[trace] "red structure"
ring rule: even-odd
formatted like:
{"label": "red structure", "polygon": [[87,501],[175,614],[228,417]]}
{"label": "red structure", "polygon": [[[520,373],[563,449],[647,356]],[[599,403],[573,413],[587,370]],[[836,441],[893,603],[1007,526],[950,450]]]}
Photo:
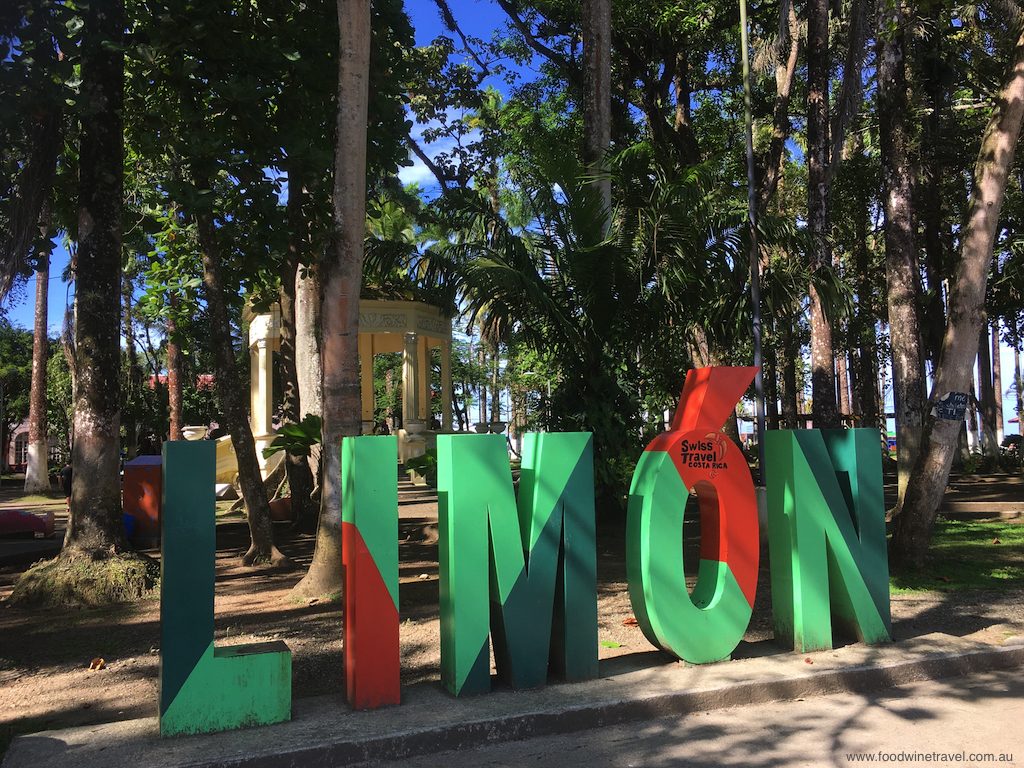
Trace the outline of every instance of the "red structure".
{"label": "red structure", "polygon": [[30,534],[40,537],[49,538],[54,535],[54,514],[52,510],[48,510],[42,517],[24,510],[6,509],[0,511],[0,535],[26,535]]}
{"label": "red structure", "polygon": [[124,471],[122,498],[124,516],[135,519],[126,523],[128,533],[134,544],[142,546],[156,546],[160,538],[160,523],[162,480],[162,460],[160,456],[141,456],[126,463]]}

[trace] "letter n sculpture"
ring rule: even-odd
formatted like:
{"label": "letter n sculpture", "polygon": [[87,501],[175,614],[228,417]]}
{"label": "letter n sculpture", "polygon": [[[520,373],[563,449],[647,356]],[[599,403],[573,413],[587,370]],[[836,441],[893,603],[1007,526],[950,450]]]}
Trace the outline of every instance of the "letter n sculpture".
{"label": "letter n sculpture", "polygon": [[832,648],[832,617],[864,643],[878,643],[890,640],[889,582],[878,431],[873,429],[770,431],[766,439],[769,529],[773,610],[776,642],[802,652]]}
{"label": "letter n sculpture", "polygon": [[291,717],[291,653],[282,641],[216,648],[214,641],[215,525],[215,443],[211,441],[172,441],[163,445],[163,482],[161,580],[161,648],[159,682],[159,727],[161,736],[212,732],[285,721]]}

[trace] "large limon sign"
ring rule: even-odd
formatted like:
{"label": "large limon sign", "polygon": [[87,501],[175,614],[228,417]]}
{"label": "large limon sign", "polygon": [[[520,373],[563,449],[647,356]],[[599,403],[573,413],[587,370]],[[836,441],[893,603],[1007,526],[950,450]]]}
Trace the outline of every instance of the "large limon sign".
{"label": "large limon sign", "polygon": [[[515,492],[503,435],[443,435],[438,437],[441,684],[455,696],[489,691],[491,648],[499,677],[514,688],[537,687],[553,676],[570,682],[593,678],[599,673],[592,438],[589,433],[526,434],[519,489]],[[630,490],[626,541],[630,599],[640,627],[653,645],[692,664],[729,659],[750,622],[757,584],[760,532],[754,485],[742,451],[719,431],[752,379],[754,368],[706,368],[689,372],[671,429],[648,444],[638,463]],[[832,647],[832,619],[840,621],[866,643],[884,642],[891,638],[880,453],[876,431],[772,431],[767,436],[768,535],[776,642],[801,652]],[[160,733],[166,735],[217,731],[290,719],[292,658],[284,642],[217,648],[213,644],[214,540],[214,445],[206,442],[165,443],[161,602]],[[344,616],[344,669],[347,699],[358,710],[399,703],[398,522],[395,437],[346,437],[342,445]],[[690,494],[698,501],[701,537],[696,586],[688,591],[684,574],[683,523]]]}

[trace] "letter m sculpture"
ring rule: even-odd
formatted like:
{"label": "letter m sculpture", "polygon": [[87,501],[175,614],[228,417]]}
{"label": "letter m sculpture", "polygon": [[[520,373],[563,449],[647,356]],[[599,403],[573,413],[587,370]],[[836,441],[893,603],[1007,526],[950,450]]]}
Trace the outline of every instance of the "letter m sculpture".
{"label": "letter m sculpture", "polygon": [[441,648],[442,684],[455,695],[484,692],[490,689],[489,636],[493,641],[497,673],[514,688],[543,686],[549,669],[568,680],[588,679],[597,675],[596,565],[592,440],[590,433],[526,434],[518,499],[514,491],[504,435],[443,435],[438,437]]}

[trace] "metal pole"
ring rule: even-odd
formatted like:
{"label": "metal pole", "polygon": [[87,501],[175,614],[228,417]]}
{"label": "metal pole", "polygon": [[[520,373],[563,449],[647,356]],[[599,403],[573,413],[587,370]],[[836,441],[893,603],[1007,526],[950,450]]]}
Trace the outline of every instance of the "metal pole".
{"label": "metal pole", "polygon": [[755,405],[759,476],[761,485],[765,485],[765,411],[763,373],[762,335],[758,239],[757,234],[757,196],[753,148],[751,91],[748,44],[748,33],[746,0],[740,0],[741,49],[743,74],[748,188],[748,219],[750,234],[750,266],[754,363],[757,369],[755,377]]}

